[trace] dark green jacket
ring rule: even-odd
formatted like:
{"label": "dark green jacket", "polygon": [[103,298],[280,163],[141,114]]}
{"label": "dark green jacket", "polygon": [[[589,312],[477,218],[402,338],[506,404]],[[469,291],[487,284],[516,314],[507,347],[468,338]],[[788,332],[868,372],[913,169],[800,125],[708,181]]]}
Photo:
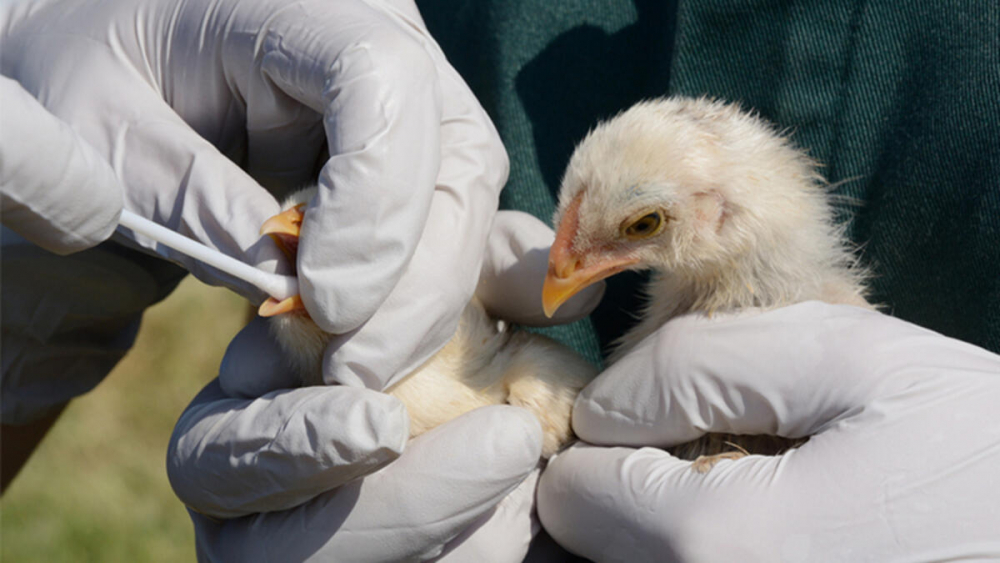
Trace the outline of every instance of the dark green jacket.
{"label": "dark green jacket", "polygon": [[[863,245],[863,259],[876,273],[873,299],[893,315],[1000,352],[1000,3],[993,1],[842,0],[789,2],[702,0],[688,2],[577,0],[439,0],[419,2],[428,27],[494,119],[511,156],[512,171],[501,204],[550,220],[561,174],[574,145],[593,124],[642,99],[670,94],[707,95],[737,102],[792,130],[795,142],[824,164],[827,179],[858,203],[842,207],[854,241]],[[598,350],[627,327],[636,302],[634,277],[612,281],[607,298],[593,317],[557,333],[596,360]]]}

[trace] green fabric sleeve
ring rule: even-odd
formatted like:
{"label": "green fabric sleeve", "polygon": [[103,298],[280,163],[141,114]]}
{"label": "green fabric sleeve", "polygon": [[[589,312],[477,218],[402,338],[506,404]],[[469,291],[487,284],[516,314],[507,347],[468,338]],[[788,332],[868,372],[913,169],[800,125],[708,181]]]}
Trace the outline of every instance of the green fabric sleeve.
{"label": "green fabric sleeve", "polygon": [[671,91],[695,96],[704,93],[743,102],[779,124],[794,129],[794,140],[824,164],[828,181],[839,184],[835,192],[857,201],[841,206],[851,221],[851,238],[863,247],[862,259],[874,269],[874,300],[890,313],[951,336],[1000,352],[1000,3],[976,1],[930,2],[895,0],[891,2],[842,1],[792,2],[681,2]]}
{"label": "green fabric sleeve", "polygon": [[[420,1],[429,29],[493,117],[511,156],[511,176],[502,198],[502,207],[524,210],[549,221],[562,172],[575,143],[595,124],[640,100],[669,94],[706,95],[740,103],[791,131],[793,140],[825,165],[824,172],[835,188],[852,239],[862,247],[862,259],[875,271],[873,299],[893,315],[1000,352],[1000,3],[971,0],[941,3],[900,0],[889,2],[842,1],[788,2],[701,0],[692,2],[547,0],[483,0],[459,2]],[[604,302],[591,318],[553,333],[596,360],[600,351],[633,322],[639,276],[613,278]]]}

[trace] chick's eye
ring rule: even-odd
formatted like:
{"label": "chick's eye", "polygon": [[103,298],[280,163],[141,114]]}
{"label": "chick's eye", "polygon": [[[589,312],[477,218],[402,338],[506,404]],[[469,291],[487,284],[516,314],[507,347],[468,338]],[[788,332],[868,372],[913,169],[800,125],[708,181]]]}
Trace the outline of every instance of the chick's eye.
{"label": "chick's eye", "polygon": [[627,238],[634,239],[646,238],[658,233],[663,225],[664,220],[661,212],[654,212],[642,216],[623,227],[622,232]]}

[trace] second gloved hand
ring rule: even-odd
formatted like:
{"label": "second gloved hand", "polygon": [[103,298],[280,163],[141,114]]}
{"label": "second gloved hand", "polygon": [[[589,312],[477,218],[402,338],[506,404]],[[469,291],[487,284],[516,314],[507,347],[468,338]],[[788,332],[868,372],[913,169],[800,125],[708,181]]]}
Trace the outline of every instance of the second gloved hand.
{"label": "second gloved hand", "polygon": [[[563,547],[597,561],[857,561],[994,559],[1000,557],[1000,492],[996,485],[1000,445],[1000,356],[873,311],[809,302],[758,314],[727,317],[687,316],[669,322],[608,369],[578,397],[573,428],[585,442],[562,453],[550,463],[539,484],[539,516],[546,529]],[[692,471],[690,462],[674,458],[660,448],[685,442],[709,432],[811,437],[807,443],[779,457],[753,456],[720,462],[706,475]]]}
{"label": "second gloved hand", "polygon": [[174,489],[192,511],[200,561],[394,561],[427,560],[466,543],[488,545],[498,561],[520,561],[534,532],[531,514],[541,441],[540,426],[528,412],[508,406],[479,409],[423,435],[402,449],[407,435],[405,410],[397,400],[379,392],[336,386],[277,391],[255,401],[225,398],[214,381],[185,412],[172,441],[168,467]]}

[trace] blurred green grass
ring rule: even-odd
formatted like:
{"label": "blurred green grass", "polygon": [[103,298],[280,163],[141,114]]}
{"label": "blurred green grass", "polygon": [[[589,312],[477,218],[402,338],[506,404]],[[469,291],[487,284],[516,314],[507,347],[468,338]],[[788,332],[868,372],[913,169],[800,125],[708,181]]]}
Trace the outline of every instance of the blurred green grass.
{"label": "blurred green grass", "polygon": [[136,345],[102,384],[92,392],[72,402],[0,500],[0,560],[6,563],[33,562],[174,562],[195,560],[193,531],[185,509],[171,491],[165,472],[165,453],[173,425],[187,403],[214,376],[227,344],[248,318],[247,301],[227,290],[208,287],[188,276],[170,297],[145,313]]}

